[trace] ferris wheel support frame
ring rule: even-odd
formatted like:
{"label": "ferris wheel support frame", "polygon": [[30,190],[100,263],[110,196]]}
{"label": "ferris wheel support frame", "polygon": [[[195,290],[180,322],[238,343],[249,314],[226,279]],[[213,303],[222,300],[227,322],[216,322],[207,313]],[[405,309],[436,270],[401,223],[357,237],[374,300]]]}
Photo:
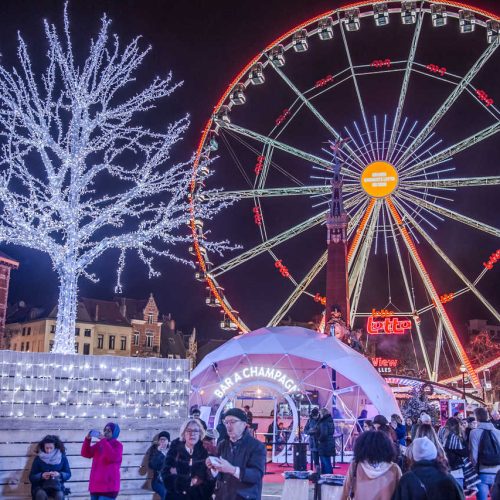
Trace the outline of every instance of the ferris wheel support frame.
{"label": "ferris wheel support frame", "polygon": [[423,283],[433,301],[453,346],[462,364],[465,366],[473,385],[476,389],[480,389],[481,385],[469,358],[464,349],[442,303],[419,255],[411,237],[403,221],[390,196],[386,198],[389,209],[399,230],[403,240],[421,277]]}

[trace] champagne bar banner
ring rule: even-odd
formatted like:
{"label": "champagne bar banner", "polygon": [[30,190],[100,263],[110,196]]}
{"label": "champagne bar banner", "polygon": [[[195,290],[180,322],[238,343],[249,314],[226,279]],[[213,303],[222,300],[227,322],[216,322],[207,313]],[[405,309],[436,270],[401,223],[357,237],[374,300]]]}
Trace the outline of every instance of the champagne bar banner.
{"label": "champagne bar banner", "polygon": [[0,351],[0,418],[91,419],[168,419],[177,420],[187,417],[190,386],[189,375],[189,360],[179,359],[124,357]]}

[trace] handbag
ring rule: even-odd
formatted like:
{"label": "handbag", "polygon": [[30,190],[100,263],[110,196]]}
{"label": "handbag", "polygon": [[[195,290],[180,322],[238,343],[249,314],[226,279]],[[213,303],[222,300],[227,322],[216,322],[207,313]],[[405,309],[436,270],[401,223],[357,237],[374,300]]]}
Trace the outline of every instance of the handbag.
{"label": "handbag", "polygon": [[42,489],[45,490],[49,490],[62,491],[62,484],[59,478],[51,478],[49,479],[44,479],[42,482]]}

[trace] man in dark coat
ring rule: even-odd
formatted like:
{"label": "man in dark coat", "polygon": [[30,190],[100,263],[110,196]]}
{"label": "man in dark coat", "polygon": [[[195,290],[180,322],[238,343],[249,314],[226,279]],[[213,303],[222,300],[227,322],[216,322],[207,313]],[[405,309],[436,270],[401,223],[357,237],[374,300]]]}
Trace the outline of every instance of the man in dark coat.
{"label": "man in dark coat", "polygon": [[321,465],[321,474],[332,474],[333,470],[331,460],[331,458],[335,453],[334,422],[331,414],[325,407],[320,410],[320,417],[318,427],[319,432],[318,435],[318,452]]}
{"label": "man in dark coat", "polygon": [[410,471],[406,472],[401,478],[397,488],[391,500],[428,500],[432,499],[447,500],[466,500],[462,489],[451,474],[447,473],[444,466],[437,461],[437,449],[433,442],[426,437],[415,439],[412,443],[412,449],[413,457],[415,461]]}
{"label": "man in dark coat", "polygon": [[239,408],[232,408],[225,413],[224,421],[229,437],[218,444],[218,460],[208,459],[207,465],[216,477],[216,500],[260,500],[262,493],[262,479],[264,474],[266,458],[266,452],[263,443],[252,437],[247,428],[247,414]]}
{"label": "man in dark coat", "polygon": [[316,470],[319,471],[319,459],[318,446],[317,439],[318,441],[319,423],[319,408],[313,408],[304,429],[304,434],[309,435],[309,446],[311,454],[311,458]]}

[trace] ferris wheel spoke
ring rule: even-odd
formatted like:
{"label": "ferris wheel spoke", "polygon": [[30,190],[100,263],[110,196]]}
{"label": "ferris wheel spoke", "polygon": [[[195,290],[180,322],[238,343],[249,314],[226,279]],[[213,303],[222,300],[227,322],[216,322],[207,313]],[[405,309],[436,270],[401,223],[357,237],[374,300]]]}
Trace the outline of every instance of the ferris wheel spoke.
{"label": "ferris wheel spoke", "polygon": [[319,273],[323,269],[327,261],[328,253],[326,250],[319,259],[296,287],[291,294],[269,322],[267,326],[277,326],[279,323],[288,312],[302,294]]}
{"label": "ferris wheel spoke", "polygon": [[[293,83],[278,66],[271,62],[270,63],[271,66],[296,95],[305,105],[328,131],[330,132],[337,141],[341,141],[342,137],[339,134],[333,127],[322,115],[311,102]],[[345,143],[344,147],[360,167],[364,167],[364,164],[357,154]]]}
{"label": "ferris wheel spoke", "polygon": [[402,199],[413,203],[428,210],[445,216],[456,221],[460,222],[497,237],[500,237],[500,229],[494,227],[475,220],[471,218],[426,200],[422,198],[419,198],[408,193],[402,194],[397,195]]}
{"label": "ferris wheel spoke", "polygon": [[487,177],[453,178],[445,179],[447,178],[414,180],[406,180],[401,184],[405,187],[428,189],[442,189],[464,187],[472,187],[494,185],[500,185],[500,176],[489,176]]}
{"label": "ferris wheel spoke", "polygon": [[410,282],[407,275],[398,241],[396,236],[396,232],[391,214],[387,203],[385,203],[385,208],[388,216],[387,216],[397,256],[400,269],[402,274],[404,286],[409,304],[412,311],[412,316],[413,322],[417,331],[417,336],[428,374],[432,374],[431,369],[430,360],[418,319],[417,317],[415,301],[411,291]]}
{"label": "ferris wheel spoke", "polygon": [[[204,193],[204,199],[217,201],[231,199],[264,198],[275,197],[301,196],[302,195],[306,196],[315,195],[328,195],[331,191],[331,186],[326,185],[315,185],[311,186],[289,187],[276,188],[223,191],[216,191]],[[354,191],[354,187],[345,186],[346,192]]]}
{"label": "ferris wheel spoke", "polygon": [[477,133],[472,135],[461,141],[433,155],[427,159],[419,162],[408,168],[400,167],[400,173],[402,178],[406,177],[424,170],[431,166],[438,164],[450,158],[456,154],[463,151],[495,134],[500,131],[500,121],[498,121]]}
{"label": "ferris wheel spoke", "polygon": [[461,280],[466,286],[483,304],[495,317],[500,323],[500,314],[477,289],[472,282],[467,279],[467,278],[454,263],[436,243],[425,230],[421,227],[404,207],[395,200],[394,202],[399,210],[412,224],[427,242]]}
{"label": "ferris wheel spoke", "polygon": [[480,385],[479,380],[451,322],[441,302],[429,275],[426,270],[409,233],[391,197],[386,197],[386,203],[399,231],[421,278],[423,284],[434,303],[452,344],[460,360],[465,366],[468,372],[474,387],[479,389]]}
{"label": "ferris wheel spoke", "polygon": [[263,144],[267,144],[272,146],[275,148],[312,163],[317,164],[331,170],[331,162],[304,151],[276,140],[243,127],[230,123],[225,122],[221,119],[216,122],[223,128],[229,130],[260,142]]}
{"label": "ferris wheel spoke", "polygon": [[366,227],[375,205],[375,199],[371,197],[364,212],[360,210],[360,218],[359,225],[356,230],[356,232],[349,248],[347,258],[348,267],[348,271],[350,270],[360,243],[365,232]]}
{"label": "ferris wheel spoke", "polygon": [[389,142],[387,157],[389,158],[392,156],[394,148],[396,144],[396,137],[402,114],[408,88],[414,60],[423,21],[424,14],[424,10],[420,9],[414,32],[404,75],[398,103],[396,110]]}
{"label": "ferris wheel spoke", "polygon": [[[355,317],[363,284],[370,253],[372,247],[375,230],[379,215],[381,206],[381,202],[377,201],[373,209],[368,226],[364,242],[360,249],[358,258],[354,268],[355,280],[353,296],[350,307],[350,322],[352,323]],[[351,280],[349,280],[349,286],[351,289]]]}
{"label": "ferris wheel spoke", "polygon": [[439,318],[438,328],[437,333],[434,359],[432,375],[431,380],[437,381],[438,377],[439,367],[439,363],[442,346],[443,332],[443,324],[441,318]]}
{"label": "ferris wheel spoke", "polygon": [[467,73],[460,81],[441,106],[416,137],[402,156],[400,160],[400,163],[404,162],[411,154],[432,131],[441,119],[466,88],[482,67],[493,54],[499,45],[499,41],[497,40],[488,45],[488,46]]}
{"label": "ferris wheel spoke", "polygon": [[325,212],[322,212],[314,216],[277,235],[246,251],[232,259],[214,268],[209,274],[210,277],[216,277],[256,257],[280,244],[285,242],[307,230],[325,221]]}
{"label": "ferris wheel spoke", "polygon": [[350,52],[342,21],[341,22],[340,17],[339,10],[337,14],[340,28],[345,50],[351,72],[353,82],[363,120],[369,143],[370,143],[372,154],[372,161],[375,161],[376,155],[373,147],[373,143],[366,115],[362,98],[359,87],[355,70],[350,53]]}

